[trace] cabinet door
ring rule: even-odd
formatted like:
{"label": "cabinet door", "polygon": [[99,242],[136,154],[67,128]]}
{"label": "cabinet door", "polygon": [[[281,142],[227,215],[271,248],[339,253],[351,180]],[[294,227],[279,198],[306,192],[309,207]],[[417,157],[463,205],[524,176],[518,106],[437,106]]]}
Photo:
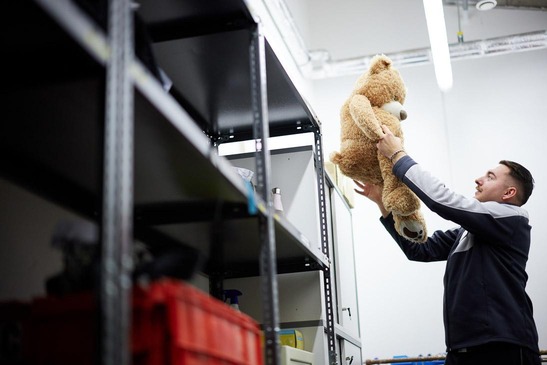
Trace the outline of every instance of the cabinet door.
{"label": "cabinet door", "polygon": [[362,365],[362,359],[361,348],[346,340],[340,338],[339,343],[340,355],[339,364],[344,365]]}
{"label": "cabinet door", "polygon": [[360,338],[359,331],[359,323],[355,264],[352,219],[351,211],[341,195],[335,188],[331,190],[332,221],[334,244],[334,260],[336,287],[338,324],[342,326],[346,332],[356,338]]}

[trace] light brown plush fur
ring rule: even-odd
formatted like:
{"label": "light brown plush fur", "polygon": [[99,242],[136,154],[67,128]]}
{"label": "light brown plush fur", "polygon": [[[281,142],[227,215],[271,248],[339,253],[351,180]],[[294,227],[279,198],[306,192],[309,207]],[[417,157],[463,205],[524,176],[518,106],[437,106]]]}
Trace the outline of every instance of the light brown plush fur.
{"label": "light brown plush fur", "polygon": [[[396,231],[409,240],[422,243],[427,239],[426,223],[420,211],[420,201],[412,191],[392,174],[392,163],[378,151],[376,145],[383,135],[381,124],[388,126],[394,134],[402,139],[401,121],[407,117],[403,107],[406,95],[406,89],[403,81],[399,73],[392,65],[392,61],[384,55],[379,55],[374,57],[368,70],[357,81],[354,89],[350,96],[341,109],[341,143],[340,152],[334,152],[330,157],[331,161],[338,166],[343,174],[355,180],[383,186],[382,197],[385,208],[393,214]],[[389,112],[381,108],[388,103],[395,107]]]}

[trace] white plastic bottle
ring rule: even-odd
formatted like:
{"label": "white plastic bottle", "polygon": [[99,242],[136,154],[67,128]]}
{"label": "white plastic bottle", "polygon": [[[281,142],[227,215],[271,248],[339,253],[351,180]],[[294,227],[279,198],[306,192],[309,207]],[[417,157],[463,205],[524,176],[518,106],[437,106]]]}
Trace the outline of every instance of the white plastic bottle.
{"label": "white plastic bottle", "polygon": [[283,215],[284,213],[282,201],[281,196],[281,189],[278,187],[276,187],[272,189],[272,195],[273,205],[275,213],[279,215]]}

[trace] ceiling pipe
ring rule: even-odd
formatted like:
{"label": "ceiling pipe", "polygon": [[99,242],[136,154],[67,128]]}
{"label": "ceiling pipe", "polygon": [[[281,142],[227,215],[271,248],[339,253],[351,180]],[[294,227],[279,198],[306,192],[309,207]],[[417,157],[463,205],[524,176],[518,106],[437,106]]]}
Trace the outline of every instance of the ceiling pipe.
{"label": "ceiling pipe", "polygon": [[[450,56],[451,60],[462,60],[527,51],[543,49],[547,48],[547,31],[540,31],[510,36],[474,41],[457,43],[449,45]],[[310,52],[311,58],[316,60],[313,66],[311,63],[301,69],[305,77],[312,79],[321,79],[326,78],[360,74],[368,69],[370,62],[374,55],[370,55],[348,59],[332,61],[325,51],[320,51],[321,57],[315,57],[315,52]],[[432,62],[431,52],[429,47],[425,48],[394,53],[386,53],[386,55],[392,59],[394,66],[401,68],[404,67],[428,64]]]}
{"label": "ceiling pipe", "polygon": [[[547,4],[545,0],[497,0],[496,8],[510,9],[525,10],[530,10],[543,11],[547,10]],[[448,6],[456,6],[461,0],[443,0],[443,5]],[[470,6],[476,7],[480,0],[467,0]]]}

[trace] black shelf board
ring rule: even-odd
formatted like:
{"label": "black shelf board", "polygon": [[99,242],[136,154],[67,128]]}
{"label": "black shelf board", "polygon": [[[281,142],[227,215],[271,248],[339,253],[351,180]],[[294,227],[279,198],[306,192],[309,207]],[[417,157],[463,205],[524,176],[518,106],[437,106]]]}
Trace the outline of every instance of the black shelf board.
{"label": "black shelf board", "polygon": [[166,8],[162,6],[157,6],[157,2],[146,1],[142,2],[138,13],[143,15],[143,19],[149,23],[148,28],[149,33],[154,42],[159,42],[182,38],[186,38],[229,31],[243,29],[247,29],[254,23],[246,9],[240,1],[211,1],[205,2],[199,0],[195,1],[178,1],[176,5],[177,10],[173,12],[171,8]]}
{"label": "black shelf board", "polygon": [[[158,65],[164,70],[173,83],[173,87],[181,97],[196,110],[201,119],[209,122],[205,129],[210,136],[225,136],[252,131],[251,88],[249,50],[251,39],[250,30],[241,30],[190,38],[183,38],[154,44],[153,47]],[[267,115],[271,129],[298,123],[302,126],[310,125],[319,128],[308,110],[270,46],[266,43],[266,75],[268,108]]]}
{"label": "black shelf board", "polygon": [[140,0],[137,11],[145,22],[149,25],[150,32],[153,38],[158,41],[169,39],[195,36],[248,27],[255,22],[243,0],[211,0],[207,1],[197,0],[163,0],[159,1],[153,0]]}
{"label": "black shelf board", "polygon": [[[213,239],[215,232],[221,227],[222,236],[221,239],[225,248],[225,258],[231,262],[244,262],[255,260],[259,256],[260,244],[252,244],[261,242],[259,235],[258,224],[259,224],[257,216],[251,216],[247,218],[235,218],[223,220],[185,223],[177,223],[155,226],[158,230],[172,237],[180,237],[181,241],[192,243],[209,242]],[[296,241],[292,232],[288,230],[281,223],[276,222],[275,226],[276,250],[278,259],[295,260],[309,255],[306,251],[303,244],[296,245]]]}
{"label": "black shelf board", "polygon": [[[218,265],[218,263],[208,264],[210,263],[205,263],[203,271],[211,277],[222,279],[242,278],[245,277],[260,276],[260,271],[258,262],[239,262],[228,265]],[[280,259],[276,261],[276,273],[281,274],[294,273],[310,271],[320,270],[321,266],[306,259],[299,258],[295,260],[290,260]]]}
{"label": "black shelf board", "polygon": [[[12,158],[9,151],[0,147],[0,177],[37,195],[47,200],[55,203],[71,211],[79,214],[93,220],[98,220],[100,216],[101,206],[101,200],[98,195],[70,181],[65,177],[38,163],[32,158],[26,158],[19,156]],[[58,193],[62,190],[62,194]]]}
{"label": "black shelf board", "polygon": [[33,1],[25,0],[5,2],[0,17],[0,37],[3,49],[2,76],[2,93],[6,93],[15,88],[38,86],[45,83],[60,82],[77,78],[81,79],[84,74],[95,75],[101,71],[101,67],[80,47],[73,40],[56,22],[52,21],[42,8]]}
{"label": "black shelf board", "polygon": [[227,219],[249,217],[250,215],[246,204],[242,203],[223,202],[218,200],[214,200],[204,201],[199,201],[170,202],[164,203],[140,205],[135,207],[135,219],[139,224],[150,225],[158,225],[180,223],[210,221],[218,219],[224,220]]}
{"label": "black shelf board", "polygon": [[[165,1],[165,8],[152,1],[143,1],[138,11],[147,26],[153,42],[153,49],[157,64],[173,82],[173,92],[186,109],[193,112],[192,117],[198,121],[204,121],[204,125],[200,125],[212,139],[221,139],[226,136],[246,136],[252,133],[251,82],[251,69],[249,57],[249,48],[256,24],[243,1],[239,0],[222,1],[218,0],[205,2],[195,1],[183,2]],[[319,124],[291,80],[266,38],[265,46],[266,62],[266,78],[268,102],[268,117],[270,129],[288,130],[298,133],[294,125],[311,129],[320,129]],[[194,32],[187,31],[186,27],[192,27]],[[199,24],[196,28],[191,25]]]}

